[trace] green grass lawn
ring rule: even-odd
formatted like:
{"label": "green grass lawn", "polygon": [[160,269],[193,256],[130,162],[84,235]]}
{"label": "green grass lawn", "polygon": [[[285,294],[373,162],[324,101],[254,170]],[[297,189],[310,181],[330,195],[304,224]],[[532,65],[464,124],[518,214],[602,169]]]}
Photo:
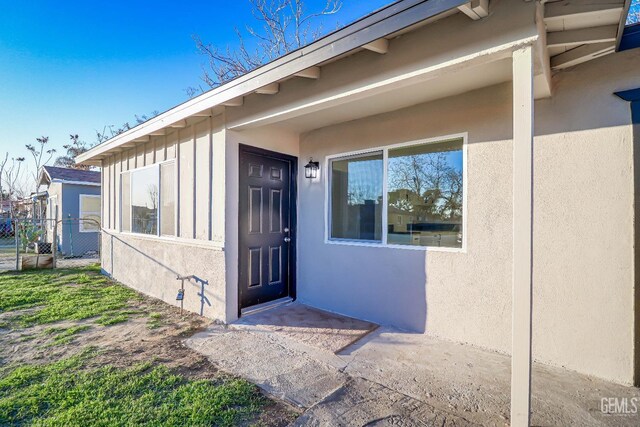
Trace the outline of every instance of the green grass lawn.
{"label": "green grass lawn", "polygon": [[[201,426],[210,425],[229,426],[248,423],[259,418],[260,413],[269,401],[259,393],[256,387],[245,381],[220,374],[209,378],[195,378],[182,375],[175,370],[153,360],[134,363],[129,366],[96,365],[96,357],[110,349],[87,347],[76,354],[38,363],[0,364],[0,425],[69,426],[127,426],[138,425]],[[39,328],[39,335],[52,336],[52,346],[74,346],[74,336],[95,328],[112,328],[135,317],[147,316],[150,335],[163,325],[163,313],[155,311],[147,313],[131,307],[131,301],[143,299],[139,294],[100,275],[97,268],[77,269],[0,274],[0,314],[4,320],[1,328],[27,331],[22,338],[29,339],[28,331]],[[60,327],[55,324],[66,321],[80,321],[84,322],[71,327]],[[52,325],[43,329],[40,325]]]}
{"label": "green grass lawn", "polygon": [[243,380],[233,379],[217,383],[210,380],[189,380],[171,373],[167,368],[146,363],[126,369],[118,369],[108,366],[96,369],[83,369],[83,362],[92,355],[90,351],[81,355],[42,365],[26,365],[5,370],[0,376],[0,425],[74,426],[106,426],[161,425],[175,426],[194,425],[200,426],[209,425],[231,426],[256,414],[262,407],[264,398],[256,393],[255,387]]}
{"label": "green grass lawn", "polygon": [[17,273],[8,273],[0,275],[0,288],[2,295],[0,302],[0,312],[13,311],[35,307],[39,307],[35,311],[14,316],[11,321],[24,327],[67,320],[79,320],[99,316],[97,324],[112,324],[129,319],[126,310],[129,300],[140,297],[136,292],[111,281],[105,277],[100,275],[98,267],[86,267],[75,269],[40,271]]}

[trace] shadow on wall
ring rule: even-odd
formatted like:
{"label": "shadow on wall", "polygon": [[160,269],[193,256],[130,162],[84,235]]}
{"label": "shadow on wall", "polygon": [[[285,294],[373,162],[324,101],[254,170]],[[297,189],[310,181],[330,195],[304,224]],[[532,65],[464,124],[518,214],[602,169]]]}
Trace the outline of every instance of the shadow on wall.
{"label": "shadow on wall", "polygon": [[[301,302],[323,309],[377,323],[391,325],[410,331],[422,333],[426,331],[428,310],[427,301],[427,289],[428,285],[426,269],[427,252],[419,250],[402,250],[402,256],[398,257],[393,248],[376,248],[345,245],[332,245],[329,251],[316,251],[317,256],[312,259],[305,257],[303,261],[309,264],[300,269],[305,275],[298,280],[303,287]],[[353,262],[357,260],[366,260],[366,262]]]}
{"label": "shadow on wall", "polygon": [[[153,257],[120,238],[103,230],[104,235],[108,236],[110,257],[109,262],[109,271],[106,271],[103,265],[102,272],[108,276],[118,280],[118,275],[114,271],[114,241],[119,243],[128,250],[133,252],[133,254],[127,253],[118,255],[127,260],[127,264],[131,263],[135,265],[134,271],[136,271],[138,276],[142,275],[143,279],[143,283],[136,283],[137,286],[131,286],[136,289],[167,301],[166,297],[162,295],[164,289],[160,289],[159,294],[156,289],[144,287],[144,281],[152,283],[152,287],[158,284],[156,278],[163,276],[162,272],[168,273],[176,279],[176,289],[181,288],[180,279],[184,278],[184,281],[199,289],[198,295],[200,302],[200,315],[204,315],[204,308],[205,304],[211,307],[211,303],[208,298],[204,290],[204,286],[208,284],[208,280],[203,279],[188,272],[181,273],[157,259]],[[153,266],[142,265],[134,260],[136,256],[142,256],[144,260],[150,262]]]}

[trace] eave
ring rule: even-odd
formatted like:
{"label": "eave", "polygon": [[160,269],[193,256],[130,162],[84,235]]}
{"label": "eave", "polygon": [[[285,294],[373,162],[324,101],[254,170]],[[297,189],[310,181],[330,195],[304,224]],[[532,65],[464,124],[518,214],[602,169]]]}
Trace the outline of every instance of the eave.
{"label": "eave", "polygon": [[102,158],[106,157],[109,153],[127,143],[134,143],[139,139],[147,138],[151,134],[183,122],[190,117],[215,108],[223,109],[225,105],[241,105],[241,98],[246,95],[257,92],[266,87],[270,88],[282,80],[300,74],[308,74],[308,70],[321,64],[366,46],[381,45],[377,41],[399,31],[448,11],[469,3],[468,0],[407,0],[390,5],[347,26],[307,46],[292,52],[245,75],[175,107],[144,123],[105,142],[78,156],[76,163],[99,165]]}

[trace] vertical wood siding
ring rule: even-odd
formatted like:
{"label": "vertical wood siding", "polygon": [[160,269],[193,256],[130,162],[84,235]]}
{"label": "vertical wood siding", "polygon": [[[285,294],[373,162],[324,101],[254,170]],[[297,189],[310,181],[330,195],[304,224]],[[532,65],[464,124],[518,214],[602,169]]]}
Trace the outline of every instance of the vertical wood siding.
{"label": "vertical wood siding", "polygon": [[102,166],[103,178],[103,223],[105,228],[120,231],[120,210],[121,173],[176,158],[176,201],[178,205],[176,215],[177,228],[176,235],[181,238],[222,241],[223,232],[223,212],[216,214],[216,209],[223,209],[224,191],[224,184],[223,168],[215,169],[214,160],[217,156],[224,159],[224,130],[219,118],[204,118],[181,129],[173,129],[167,135],[151,137],[149,141],[105,159]]}

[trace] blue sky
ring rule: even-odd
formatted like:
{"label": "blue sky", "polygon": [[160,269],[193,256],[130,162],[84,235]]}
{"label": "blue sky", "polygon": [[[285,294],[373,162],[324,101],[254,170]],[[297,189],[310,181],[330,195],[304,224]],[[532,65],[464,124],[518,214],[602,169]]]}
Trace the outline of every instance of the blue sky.
{"label": "blue sky", "polygon": [[630,7],[629,13],[627,17],[627,21],[626,24],[629,25],[636,24],[640,23],[640,0],[632,0]]}
{"label": "blue sky", "polygon": [[[225,45],[235,43],[234,27],[243,28],[251,19],[249,0],[223,1],[124,1],[98,2],[76,1],[7,1],[1,2],[0,31],[0,155],[9,150],[10,156],[26,156],[25,144],[34,142],[36,137],[47,134],[51,139],[51,145],[61,151],[71,132],[80,134],[83,140],[94,142],[96,129],[100,131],[104,125],[119,125],[126,121],[133,122],[134,114],[147,114],[155,110],[163,111],[186,100],[185,88],[199,84],[200,65],[205,59],[198,55],[191,36],[198,33],[204,41]],[[345,0],[340,13],[324,19],[323,27],[327,32],[340,24],[344,25],[376,9],[392,2],[392,0]],[[318,0],[306,0],[307,8],[315,9],[325,3]]]}

